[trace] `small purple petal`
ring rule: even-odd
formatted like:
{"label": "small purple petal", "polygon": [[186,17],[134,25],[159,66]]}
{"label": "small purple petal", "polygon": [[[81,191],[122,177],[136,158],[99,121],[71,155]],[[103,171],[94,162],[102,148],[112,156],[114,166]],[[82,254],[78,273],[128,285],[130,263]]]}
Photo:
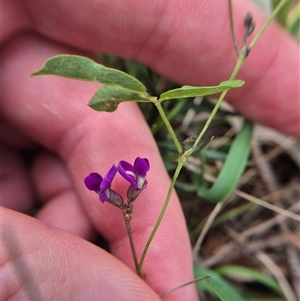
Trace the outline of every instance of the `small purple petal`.
{"label": "small purple petal", "polygon": [[111,184],[115,176],[117,171],[117,167],[114,165],[113,165],[104,177],[102,182],[100,186],[101,191],[104,191],[111,187]]}
{"label": "small purple petal", "polygon": [[150,167],[148,159],[144,158],[137,157],[134,162],[134,166],[133,166],[129,163],[125,161],[120,161],[118,165],[118,171],[121,175],[123,177],[128,181],[129,181],[134,188],[139,190],[143,189],[147,185],[146,176],[147,171],[149,171]]}
{"label": "small purple petal", "polygon": [[118,165],[118,171],[122,177],[123,177],[128,181],[134,186],[137,188],[136,177],[133,171],[134,167],[132,165],[125,161],[120,161]]}
{"label": "small purple petal", "polygon": [[136,184],[137,182],[138,189],[143,189],[145,188],[147,184],[146,177],[146,173],[149,171],[150,167],[148,159],[144,158],[139,158],[138,156],[135,160],[134,165],[134,172],[136,176]]}
{"label": "small purple petal", "polygon": [[129,163],[125,161],[120,161],[118,165],[118,170],[119,168],[121,169],[125,172],[129,171],[132,172],[134,171],[134,166]]}
{"label": "small purple petal", "polygon": [[137,175],[139,175],[144,177],[148,171],[149,171],[150,167],[148,159],[144,158],[140,158],[138,156],[135,160],[134,165],[134,173]]}
{"label": "small purple petal", "polygon": [[89,190],[94,191],[97,193],[99,193],[100,189],[100,186],[103,180],[101,176],[97,173],[92,173],[84,179],[84,182],[86,186]]}

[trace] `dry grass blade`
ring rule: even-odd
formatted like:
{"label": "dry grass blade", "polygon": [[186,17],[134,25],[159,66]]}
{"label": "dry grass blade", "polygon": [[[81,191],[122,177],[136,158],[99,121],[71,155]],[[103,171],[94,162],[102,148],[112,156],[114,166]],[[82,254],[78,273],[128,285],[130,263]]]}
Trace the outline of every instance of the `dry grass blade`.
{"label": "dry grass blade", "polygon": [[234,193],[244,199],[254,203],[268,209],[292,219],[297,220],[295,221],[300,222],[300,215],[298,215],[294,213],[278,207],[274,205],[268,203],[260,199],[250,195],[244,192],[237,190]]}

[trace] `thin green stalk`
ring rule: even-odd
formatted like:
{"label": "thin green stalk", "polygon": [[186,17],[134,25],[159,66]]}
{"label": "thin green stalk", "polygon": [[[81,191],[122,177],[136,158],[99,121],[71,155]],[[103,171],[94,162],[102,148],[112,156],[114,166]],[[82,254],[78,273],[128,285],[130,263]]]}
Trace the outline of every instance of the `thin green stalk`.
{"label": "thin green stalk", "polygon": [[210,275],[205,275],[200,277],[199,277],[191,281],[189,281],[170,290],[163,293],[158,296],[163,297],[167,295],[188,285],[199,282],[200,281],[210,278]]}
{"label": "thin green stalk", "polygon": [[[227,89],[226,91],[222,92],[212,112],[199,135],[196,140],[192,148],[188,151],[187,156],[191,155],[191,154],[199,143],[212,121],[216,114],[218,110],[228,91]],[[248,47],[248,51],[251,50],[266,29],[269,24],[273,20],[280,10],[289,0],[284,0],[278,4],[272,13],[264,24],[255,36],[251,42]],[[234,80],[246,58],[246,52],[247,50],[246,46],[243,46],[239,54],[238,60],[232,73],[229,79],[230,80]]]}
{"label": "thin green stalk", "polygon": [[[184,164],[186,160],[186,158],[190,156],[197,146],[211,123],[217,112],[228,91],[228,90],[222,92],[216,104],[203,128],[190,150],[185,151],[183,155],[180,156],[177,167],[173,176],[171,184],[168,191],[167,197],[160,214],[158,219],[150,235],[145,247],[140,261],[138,265],[138,274],[140,274],[143,263],[145,259],[146,254],[162,220],[169,203],[170,199],[175,183]],[[289,0],[283,0],[274,10],[266,22],[259,31],[253,39],[248,48],[244,45],[239,53],[238,59],[233,71],[231,75],[229,80],[233,80],[236,76],[245,60],[246,56],[247,50],[251,50],[263,33],[269,24],[275,17],[280,10]],[[165,114],[160,102],[156,100],[153,102],[157,108],[169,132],[179,153],[182,154],[182,146],[179,142],[173,129],[168,119]]]}
{"label": "thin green stalk", "polygon": [[155,100],[153,101],[152,101],[155,105],[158,110],[159,113],[163,121],[164,122],[167,129],[172,138],[179,154],[180,153],[182,152],[182,147],[179,141],[178,140],[176,135],[163,109],[159,100]]}
{"label": "thin green stalk", "polygon": [[[185,101],[178,101],[174,107],[166,114],[166,116],[169,122],[173,120],[178,114],[179,113],[181,112],[182,108],[186,105]],[[164,126],[164,122],[161,120],[160,120],[156,123],[155,127],[152,128],[152,133],[155,134]]]}
{"label": "thin green stalk", "polygon": [[185,159],[181,158],[180,158],[170,185],[165,202],[158,218],[150,235],[143,251],[138,267],[137,271],[139,275],[141,273],[141,269],[143,265],[147,252],[154,237],[159,227],[167,208],[169,203],[174,186],[176,181],[183,166],[185,162]]}
{"label": "thin green stalk", "polygon": [[[228,91],[228,90],[222,92],[216,104],[209,117],[199,135],[195,141],[191,149],[186,152],[186,157],[190,156],[199,143],[205,133],[210,125],[218,110]],[[240,52],[238,59],[238,60],[232,73],[229,79],[230,80],[231,80],[235,79],[236,75],[241,67],[245,59],[246,55],[246,49],[247,48],[243,47]]]}
{"label": "thin green stalk", "polygon": [[[218,110],[228,91],[228,90],[222,92],[218,100],[209,117],[201,131],[194,143],[192,147],[187,151],[186,152],[186,156],[189,157],[198,145],[200,141],[204,135],[210,125]],[[232,77],[232,75],[230,79],[234,79]]]}
{"label": "thin green stalk", "polygon": [[250,43],[248,47],[250,49],[252,49],[259,39],[268,26],[276,16],[279,12],[289,0],[282,0],[275,8],[267,20],[263,25]]}

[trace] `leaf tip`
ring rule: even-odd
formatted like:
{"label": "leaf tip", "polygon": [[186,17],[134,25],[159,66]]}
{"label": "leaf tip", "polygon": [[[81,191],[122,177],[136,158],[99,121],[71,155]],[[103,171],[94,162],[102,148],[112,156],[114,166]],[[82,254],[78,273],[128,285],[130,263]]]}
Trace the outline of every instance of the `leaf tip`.
{"label": "leaf tip", "polygon": [[36,76],[41,75],[41,70],[37,70],[39,71],[36,71],[30,74],[30,77],[32,77]]}

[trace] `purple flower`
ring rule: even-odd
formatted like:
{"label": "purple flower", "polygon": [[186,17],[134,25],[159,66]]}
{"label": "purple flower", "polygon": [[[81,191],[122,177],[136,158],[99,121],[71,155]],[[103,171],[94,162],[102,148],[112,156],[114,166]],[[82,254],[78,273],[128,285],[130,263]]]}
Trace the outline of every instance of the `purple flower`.
{"label": "purple flower", "polygon": [[132,165],[129,163],[125,161],[120,161],[118,165],[118,171],[121,175],[123,177],[128,181],[130,182],[133,187],[137,190],[141,190],[145,188],[147,186],[146,173],[149,171],[150,167],[148,159],[144,158],[137,157],[135,160],[134,165]]}
{"label": "purple flower", "polygon": [[88,176],[85,178],[84,182],[87,188],[92,191],[95,191],[99,196],[100,201],[103,203],[110,200],[115,193],[110,189],[112,181],[115,176],[117,171],[117,168],[114,164],[103,178],[97,173],[92,173]]}
{"label": "purple flower", "polygon": [[[103,178],[97,173],[92,173],[84,179],[84,183],[89,190],[94,191],[98,194],[99,198],[102,203],[108,202],[118,207],[123,210],[128,209],[141,192],[147,185],[146,174],[150,168],[148,159],[144,158],[137,157],[133,165],[125,161],[120,161],[117,168],[114,164]],[[122,197],[118,193],[111,189],[111,185],[117,171],[131,184],[127,190],[127,194],[128,200],[124,201]]]}

